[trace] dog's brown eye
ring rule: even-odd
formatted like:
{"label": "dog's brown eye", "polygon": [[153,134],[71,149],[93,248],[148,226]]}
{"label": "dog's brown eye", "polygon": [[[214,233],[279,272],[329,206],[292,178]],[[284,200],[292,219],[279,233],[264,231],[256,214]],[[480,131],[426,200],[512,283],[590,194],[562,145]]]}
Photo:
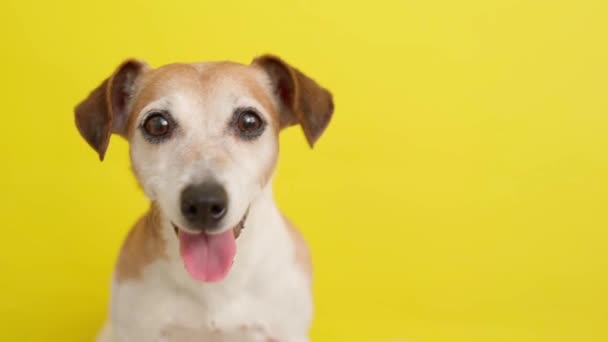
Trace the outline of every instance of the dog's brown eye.
{"label": "dog's brown eye", "polygon": [[161,138],[165,136],[170,132],[171,128],[171,122],[165,117],[163,113],[157,112],[159,113],[153,113],[146,118],[142,126],[144,130],[147,135],[153,138]]}
{"label": "dog's brown eye", "polygon": [[246,110],[241,113],[238,118],[237,122],[237,126],[240,132],[249,135],[254,135],[260,132],[263,127],[263,122],[259,116],[254,111],[250,110]]}

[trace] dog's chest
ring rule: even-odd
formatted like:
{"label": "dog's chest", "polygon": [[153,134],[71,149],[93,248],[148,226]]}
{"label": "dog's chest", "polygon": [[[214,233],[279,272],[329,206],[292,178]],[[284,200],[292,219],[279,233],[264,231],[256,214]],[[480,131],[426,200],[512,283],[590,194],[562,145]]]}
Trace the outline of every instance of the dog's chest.
{"label": "dog's chest", "polygon": [[[269,312],[264,312],[265,303],[270,301],[263,298],[255,300],[245,294],[229,299],[215,298],[204,306],[195,307],[185,303],[175,309],[171,323],[159,323],[164,326],[160,333],[164,340],[175,342],[204,341],[224,341],[228,342],[237,341],[276,341],[280,334],[280,322],[275,322]],[[187,315],[179,314],[183,312],[191,313]]]}
{"label": "dog's chest", "polygon": [[214,341],[231,342],[243,341],[260,342],[280,342],[279,337],[275,337],[272,332],[262,325],[248,324],[241,324],[236,327],[196,328],[177,325],[171,325],[164,327],[160,334],[163,341],[188,342]]}
{"label": "dog's chest", "polygon": [[[115,327],[122,341],[192,342],[211,341],[225,342],[262,341],[266,342],[296,340],[293,336],[305,336],[312,311],[310,295],[298,273],[283,273],[281,277],[262,283],[253,283],[236,291],[232,289],[216,288],[195,291],[172,284],[162,277],[156,278],[154,272],[149,272],[145,282],[134,282],[115,285],[112,311],[116,322],[121,322],[125,325]],[[165,268],[160,266],[152,266],[151,271],[155,268]]]}

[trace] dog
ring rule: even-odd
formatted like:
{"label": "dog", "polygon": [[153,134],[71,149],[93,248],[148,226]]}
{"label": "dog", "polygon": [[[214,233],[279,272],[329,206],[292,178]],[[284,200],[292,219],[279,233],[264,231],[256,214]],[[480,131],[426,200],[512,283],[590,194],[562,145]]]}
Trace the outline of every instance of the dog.
{"label": "dog", "polygon": [[313,313],[311,263],[308,247],[300,233],[279,210],[273,198],[272,179],[278,156],[280,130],[299,124],[311,148],[329,125],[334,109],[332,94],[309,77],[276,56],[264,55],[254,59],[249,65],[230,62],[209,62],[186,64],[171,64],[154,69],[143,61],[131,59],[125,61],[75,108],[75,123],[81,135],[103,160],[112,134],[119,135],[128,140],[132,170],[150,203],[149,211],[133,226],[122,247],[113,273],[109,316],[97,338],[98,342],[183,342],[224,341],[309,342],[308,332]]}

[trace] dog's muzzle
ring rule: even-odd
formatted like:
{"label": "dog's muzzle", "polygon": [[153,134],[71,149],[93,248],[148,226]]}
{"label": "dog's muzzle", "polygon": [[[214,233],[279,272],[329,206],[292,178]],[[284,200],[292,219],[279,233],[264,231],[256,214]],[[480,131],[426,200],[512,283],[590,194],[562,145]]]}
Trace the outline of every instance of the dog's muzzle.
{"label": "dog's muzzle", "polygon": [[[235,238],[238,238],[245,227],[245,223],[249,212],[249,207],[242,218],[236,226],[232,228]],[[180,229],[175,223],[171,222],[172,225],[174,230],[175,234],[178,235]]]}

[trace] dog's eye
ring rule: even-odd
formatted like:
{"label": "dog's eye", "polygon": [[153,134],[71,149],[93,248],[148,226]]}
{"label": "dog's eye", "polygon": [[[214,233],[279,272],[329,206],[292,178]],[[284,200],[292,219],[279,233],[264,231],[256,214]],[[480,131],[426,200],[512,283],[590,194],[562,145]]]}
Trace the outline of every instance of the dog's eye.
{"label": "dog's eye", "polygon": [[257,113],[252,110],[245,110],[239,114],[236,124],[237,127],[240,132],[248,136],[256,136],[260,134],[262,130],[264,125],[262,120]]}
{"label": "dog's eye", "polygon": [[157,140],[167,136],[171,132],[172,128],[172,121],[167,117],[165,113],[159,112],[153,112],[147,116],[142,126],[144,132],[147,138]]}

